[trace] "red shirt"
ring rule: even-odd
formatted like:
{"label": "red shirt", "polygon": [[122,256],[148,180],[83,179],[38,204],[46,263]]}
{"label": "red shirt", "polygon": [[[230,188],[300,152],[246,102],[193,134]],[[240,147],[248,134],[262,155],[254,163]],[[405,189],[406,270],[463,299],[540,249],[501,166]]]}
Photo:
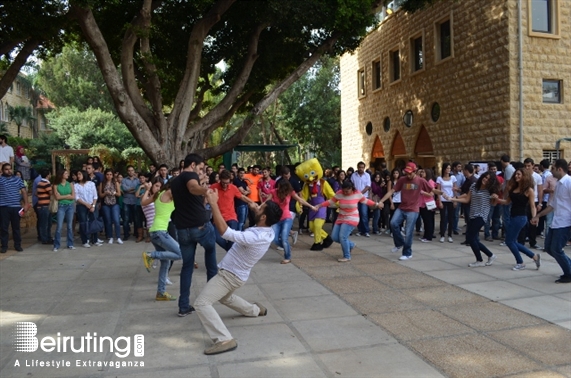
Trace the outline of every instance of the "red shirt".
{"label": "red shirt", "polygon": [[236,186],[232,184],[228,184],[225,191],[220,183],[216,183],[210,186],[211,189],[217,189],[219,198],[218,203],[221,213],[225,221],[227,222],[231,220],[237,221],[237,217],[234,206],[234,198],[242,199],[242,195]]}
{"label": "red shirt", "polygon": [[419,200],[422,195],[419,191],[431,192],[433,189],[426,180],[416,175],[411,181],[405,176],[399,179],[393,188],[395,192],[401,191],[401,202],[399,209],[406,212],[419,212]]}
{"label": "red shirt", "polygon": [[[258,183],[257,186],[259,193],[262,193],[267,196],[267,195],[271,194],[271,190],[274,189],[275,185],[275,181],[272,179],[266,180],[262,178]],[[264,203],[266,199],[260,195],[260,201],[261,199]]]}

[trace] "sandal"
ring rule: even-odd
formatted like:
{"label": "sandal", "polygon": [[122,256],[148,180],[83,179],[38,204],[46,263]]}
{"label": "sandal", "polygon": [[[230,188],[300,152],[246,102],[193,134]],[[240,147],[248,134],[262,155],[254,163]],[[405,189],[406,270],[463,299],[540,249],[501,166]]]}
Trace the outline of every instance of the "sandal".
{"label": "sandal", "polygon": [[292,261],[290,260],[285,259],[281,261],[281,264],[288,264]]}

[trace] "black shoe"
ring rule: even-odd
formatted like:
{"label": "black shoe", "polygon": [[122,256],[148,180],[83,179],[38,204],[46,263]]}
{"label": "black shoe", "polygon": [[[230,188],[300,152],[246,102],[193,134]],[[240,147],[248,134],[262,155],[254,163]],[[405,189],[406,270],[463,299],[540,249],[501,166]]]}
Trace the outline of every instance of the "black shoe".
{"label": "black shoe", "polygon": [[180,310],[179,311],[178,316],[180,317],[184,317],[191,314],[196,311],[195,310],[191,305],[189,309],[184,311]]}
{"label": "black shoe", "polygon": [[555,283],[571,283],[571,276],[562,276],[557,280],[556,279]]}
{"label": "black shoe", "polygon": [[457,231],[453,231],[454,236],[455,235],[458,235],[460,233]]}
{"label": "black shoe", "polygon": [[53,240],[52,242],[48,241],[44,242],[41,243],[44,245],[46,245],[53,244]]}
{"label": "black shoe", "polygon": [[18,252],[23,252],[23,249],[20,247],[15,247],[15,250]]}
{"label": "black shoe", "polygon": [[7,251],[7,249],[3,248],[0,250],[0,253],[6,253]]}

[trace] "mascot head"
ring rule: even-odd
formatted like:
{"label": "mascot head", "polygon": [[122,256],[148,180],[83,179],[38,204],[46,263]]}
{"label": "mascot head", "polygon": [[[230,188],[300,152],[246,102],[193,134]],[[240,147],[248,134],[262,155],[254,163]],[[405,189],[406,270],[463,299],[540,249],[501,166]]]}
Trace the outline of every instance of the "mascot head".
{"label": "mascot head", "polygon": [[321,166],[317,159],[313,158],[304,162],[297,167],[295,173],[299,177],[301,181],[309,183],[314,182],[318,180],[323,177],[323,171]]}

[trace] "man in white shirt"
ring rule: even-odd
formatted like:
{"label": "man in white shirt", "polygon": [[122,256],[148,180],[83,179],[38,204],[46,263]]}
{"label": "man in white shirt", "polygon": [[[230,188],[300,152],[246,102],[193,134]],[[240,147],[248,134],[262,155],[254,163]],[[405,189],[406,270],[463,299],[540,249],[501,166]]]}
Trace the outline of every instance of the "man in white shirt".
{"label": "man in white shirt", "polygon": [[218,191],[208,190],[206,196],[211,207],[214,224],[222,237],[234,243],[218,266],[218,274],[208,281],[206,285],[194,303],[194,308],[207,332],[215,344],[203,352],[207,355],[212,355],[227,352],[237,348],[237,342],[231,335],[214,308],[212,303],[219,302],[248,317],[267,316],[267,309],[261,305],[256,303],[252,304],[232,293],[245,284],[253,267],[266,252],[274,238],[274,232],[271,226],[279,222],[283,212],[274,201],[268,201],[260,206],[252,205],[250,210],[255,212],[255,227],[251,227],[243,231],[235,231],[228,227],[220,211],[218,204]]}
{"label": "man in white shirt", "polygon": [[[351,175],[351,180],[354,184],[355,188],[361,192],[365,198],[369,198],[369,193],[371,186],[371,178],[369,174],[365,172],[365,163],[360,161],[357,166],[357,171]],[[368,206],[364,203],[359,203],[358,208],[360,220],[358,226],[358,231],[357,236],[364,236],[369,237],[369,210]]]}
{"label": "man in white shirt", "polygon": [[571,236],[571,177],[567,173],[568,162],[563,159],[558,159],[554,164],[552,171],[553,176],[559,180],[547,206],[547,208],[538,213],[531,221],[531,223],[537,225],[539,218],[554,211],[553,221],[545,240],[545,251],[554,258],[563,270],[563,274],[555,283],[571,283],[571,260],[562,250]]}
{"label": "man in white shirt", "polygon": [[14,151],[12,147],[7,144],[7,137],[4,135],[0,135],[0,165],[1,167],[4,163],[8,163],[12,166],[13,166],[14,160]]}
{"label": "man in white shirt", "polygon": [[[534,186],[534,202],[538,213],[542,210],[542,202],[539,200],[543,198],[543,180],[541,176],[533,170],[534,164],[534,160],[531,158],[526,158],[524,161],[524,166],[525,168],[533,178]],[[527,235],[529,242],[531,248],[544,249],[537,245],[536,237],[537,235],[537,226],[529,224]],[[518,241],[520,244],[525,245],[525,231],[521,231]],[[528,208],[528,219],[531,220],[531,213]]]}

